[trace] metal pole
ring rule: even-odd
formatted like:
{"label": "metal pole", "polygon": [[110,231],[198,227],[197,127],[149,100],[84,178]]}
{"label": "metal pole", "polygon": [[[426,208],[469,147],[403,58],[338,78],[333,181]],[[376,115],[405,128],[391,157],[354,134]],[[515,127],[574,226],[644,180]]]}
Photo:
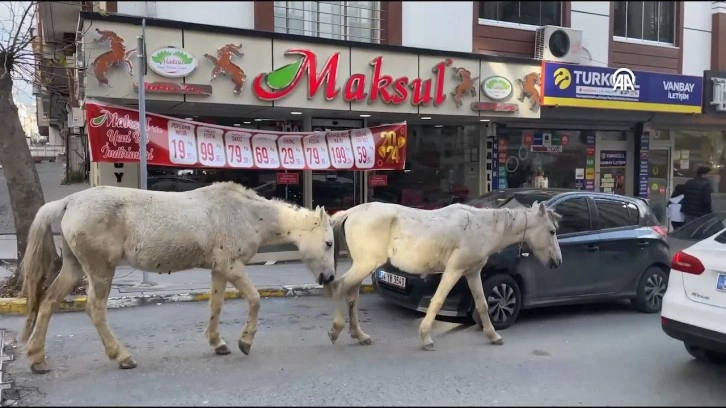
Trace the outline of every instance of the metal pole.
{"label": "metal pole", "polygon": [[[142,21],[142,35],[137,37],[137,65],[139,118],[140,146],[139,189],[147,190],[147,139],[146,116],[145,91],[145,18]],[[142,282],[144,284],[150,284],[148,272],[144,271]]]}

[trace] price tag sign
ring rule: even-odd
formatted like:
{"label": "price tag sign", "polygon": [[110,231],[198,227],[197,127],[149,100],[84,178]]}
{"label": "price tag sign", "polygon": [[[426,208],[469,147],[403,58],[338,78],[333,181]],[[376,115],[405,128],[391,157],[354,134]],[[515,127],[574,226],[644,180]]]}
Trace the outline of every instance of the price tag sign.
{"label": "price tag sign", "polygon": [[354,155],[355,167],[359,169],[370,169],[374,167],[375,163],[375,139],[369,128],[364,129],[357,129],[351,130],[351,140]]}
{"label": "price tag sign", "polygon": [[350,169],[354,166],[353,150],[351,146],[350,138],[347,131],[345,132],[328,132],[326,137],[332,165],[337,169]]}
{"label": "price tag sign", "polygon": [[305,160],[302,143],[302,135],[284,135],[279,137],[278,142],[278,149],[279,149],[282,168],[290,170],[299,170],[305,168]]}
{"label": "price tag sign", "polygon": [[185,165],[193,165],[197,164],[197,147],[195,138],[194,125],[187,123],[169,120],[167,128],[169,160],[172,164]]}
{"label": "price tag sign", "polygon": [[259,133],[253,136],[251,140],[252,150],[255,165],[261,169],[277,169],[280,165],[280,161],[276,142],[278,137],[277,135]]}
{"label": "price tag sign", "polygon": [[199,162],[203,165],[213,167],[223,167],[226,163],[224,144],[224,131],[221,129],[202,126],[197,126],[197,142],[199,157]]}
{"label": "price tag sign", "polygon": [[247,132],[232,131],[228,131],[225,136],[225,148],[227,163],[230,167],[239,168],[252,168],[254,164],[250,141],[252,134]]}
{"label": "price tag sign", "polygon": [[303,143],[305,159],[309,168],[314,170],[327,169],[330,167],[330,162],[327,145],[324,134],[319,133],[305,136],[303,138]]}

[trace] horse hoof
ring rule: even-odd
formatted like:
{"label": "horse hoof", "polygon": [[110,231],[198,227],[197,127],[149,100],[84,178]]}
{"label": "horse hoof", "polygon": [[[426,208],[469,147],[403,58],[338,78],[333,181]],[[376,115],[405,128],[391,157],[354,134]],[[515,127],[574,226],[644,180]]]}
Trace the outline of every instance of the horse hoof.
{"label": "horse hoof", "polygon": [[491,344],[496,345],[503,345],[504,343],[503,344],[503,340],[504,339],[500,338],[499,339],[491,341]]}
{"label": "horse hoof", "polygon": [[366,346],[373,345],[373,340],[369,337],[367,338],[366,338],[359,340],[359,344],[362,345]]}
{"label": "horse hoof", "polygon": [[435,351],[437,350],[433,343],[429,343],[422,346],[422,349],[428,351]]}
{"label": "horse hoof", "polygon": [[226,344],[222,344],[224,345],[219,346],[216,348],[214,350],[217,355],[227,355],[231,354],[231,351]]}
{"label": "horse hoof", "polygon": [[339,334],[331,330],[331,331],[328,332],[328,335],[333,345],[334,344],[335,344],[338,338]]}
{"label": "horse hoof", "polygon": [[133,357],[130,356],[119,362],[119,367],[122,369],[132,369],[137,367],[137,364]]}
{"label": "horse hoof", "polygon": [[238,343],[239,348],[245,355],[249,355],[251,347],[251,344],[245,343],[244,342],[240,340]]}
{"label": "horse hoof", "polygon": [[34,363],[30,366],[32,374],[40,374],[40,375],[49,373],[51,371],[46,362],[42,362],[40,363]]}

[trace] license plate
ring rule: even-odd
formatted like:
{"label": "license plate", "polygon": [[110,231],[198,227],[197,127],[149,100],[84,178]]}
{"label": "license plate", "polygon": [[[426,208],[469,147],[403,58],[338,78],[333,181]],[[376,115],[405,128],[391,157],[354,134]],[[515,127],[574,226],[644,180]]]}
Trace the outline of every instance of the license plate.
{"label": "license plate", "polygon": [[716,286],[716,290],[721,291],[726,291],[726,274],[719,274],[718,277]]}
{"label": "license plate", "polygon": [[404,289],[405,289],[406,285],[406,278],[402,276],[397,275],[382,271],[378,271],[378,280],[385,283]]}

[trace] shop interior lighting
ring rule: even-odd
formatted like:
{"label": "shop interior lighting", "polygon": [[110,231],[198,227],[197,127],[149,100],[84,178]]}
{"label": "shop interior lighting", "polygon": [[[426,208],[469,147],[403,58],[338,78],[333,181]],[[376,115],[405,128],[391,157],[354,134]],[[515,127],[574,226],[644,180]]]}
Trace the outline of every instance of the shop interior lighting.
{"label": "shop interior lighting", "polygon": [[362,118],[368,118],[372,116],[369,114],[360,114],[359,116]]}
{"label": "shop interior lighting", "polygon": [[188,117],[186,118],[185,119],[185,120],[189,120],[190,121],[194,119],[192,117]]}
{"label": "shop interior lighting", "polygon": [[480,122],[490,122],[490,119],[480,119]]}
{"label": "shop interior lighting", "polygon": [[444,126],[439,124],[434,126],[437,128],[441,128]]}
{"label": "shop interior lighting", "polygon": [[292,111],[294,112],[290,112],[291,115],[302,115],[302,112]]}
{"label": "shop interior lighting", "polygon": [[[239,123],[235,123],[234,126],[237,127],[241,126]],[[248,123],[250,122],[245,122]]]}
{"label": "shop interior lighting", "polygon": [[255,122],[261,122],[263,119],[258,118],[253,120],[257,121]]}
{"label": "shop interior lighting", "polygon": [[251,122],[249,121],[246,121],[242,123],[246,124],[251,124]]}
{"label": "shop interior lighting", "polygon": [[426,117],[422,117],[419,119],[424,120],[430,120],[431,118],[432,117],[424,116]]}

